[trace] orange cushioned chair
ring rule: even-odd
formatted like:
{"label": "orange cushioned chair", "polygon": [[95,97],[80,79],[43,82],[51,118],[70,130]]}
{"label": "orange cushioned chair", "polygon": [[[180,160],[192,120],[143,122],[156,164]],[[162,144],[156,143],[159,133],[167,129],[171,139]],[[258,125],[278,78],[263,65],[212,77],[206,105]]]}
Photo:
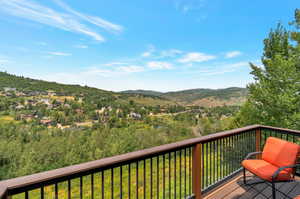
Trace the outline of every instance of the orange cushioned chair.
{"label": "orange cushioned chair", "polygon": [[[263,152],[257,152],[251,153],[242,161],[242,165],[244,168],[244,182],[247,186],[246,179],[246,170],[257,176],[263,180],[272,183],[272,191],[273,199],[277,198],[276,197],[276,193],[275,182],[286,182],[294,180],[295,169],[297,165],[296,163],[298,155],[300,151],[300,146],[296,144],[287,141],[272,137],[269,137],[267,140],[263,150]],[[249,159],[252,155],[257,155],[262,154],[260,159]]]}

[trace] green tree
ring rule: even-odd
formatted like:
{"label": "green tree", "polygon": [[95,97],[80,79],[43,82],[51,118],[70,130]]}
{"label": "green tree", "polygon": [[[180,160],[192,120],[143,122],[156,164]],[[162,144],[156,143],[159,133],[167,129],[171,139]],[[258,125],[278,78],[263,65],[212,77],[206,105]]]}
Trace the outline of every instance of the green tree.
{"label": "green tree", "polygon": [[276,29],[271,31],[268,37],[264,41],[264,52],[261,60],[264,67],[260,67],[250,63],[252,71],[251,73],[254,77],[255,82],[248,85],[249,93],[248,100],[236,117],[234,121],[234,126],[242,126],[257,123],[268,125],[292,128],[300,128],[300,97],[299,93],[300,89],[300,48],[300,34],[299,30],[300,26],[300,10],[296,10],[295,15],[296,20],[292,23],[295,28],[293,31],[287,31],[280,23]]}

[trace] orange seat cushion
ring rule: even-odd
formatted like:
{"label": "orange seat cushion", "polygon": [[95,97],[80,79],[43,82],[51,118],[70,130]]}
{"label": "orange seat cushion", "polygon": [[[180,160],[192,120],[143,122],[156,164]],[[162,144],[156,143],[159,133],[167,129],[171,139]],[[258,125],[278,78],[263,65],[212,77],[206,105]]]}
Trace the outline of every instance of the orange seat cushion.
{"label": "orange seat cushion", "polygon": [[[252,173],[256,175],[265,180],[270,181],[272,180],[272,175],[280,168],[267,162],[263,160],[245,160],[242,162],[242,166]],[[284,170],[282,171],[281,171],[276,179],[276,181],[281,181],[290,180],[292,177],[290,172]]]}
{"label": "orange seat cushion", "polygon": [[295,198],[293,199],[300,199],[300,195]]}
{"label": "orange seat cushion", "polygon": [[[277,138],[273,137],[269,137],[267,140],[263,150],[262,159],[271,164],[275,166],[280,167],[292,165],[294,165],[296,161],[298,153],[299,153],[299,145],[298,145],[294,143],[290,142]],[[292,169],[286,169],[287,172],[292,172]]]}

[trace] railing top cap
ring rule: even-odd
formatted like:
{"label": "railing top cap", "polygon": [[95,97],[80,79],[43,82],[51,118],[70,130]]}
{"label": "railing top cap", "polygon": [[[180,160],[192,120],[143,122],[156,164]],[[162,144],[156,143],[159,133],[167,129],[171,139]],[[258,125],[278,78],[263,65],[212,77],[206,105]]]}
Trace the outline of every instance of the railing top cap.
{"label": "railing top cap", "polygon": [[93,170],[116,165],[135,160],[139,160],[159,154],[166,152],[173,151],[181,148],[188,147],[192,146],[196,144],[203,143],[217,139],[246,131],[253,130],[260,128],[266,128],[275,130],[279,130],[294,133],[300,133],[300,131],[272,127],[259,125],[253,125],[240,128],[226,131],[197,138],[188,139],[183,141],[176,142],[138,151],[128,153],[111,157],[101,159],[71,166],[66,167],[53,170],[30,175],[7,180],[3,181],[0,181],[0,199],[7,189],[10,190],[35,184],[46,182],[52,180],[70,176],[86,172]]}

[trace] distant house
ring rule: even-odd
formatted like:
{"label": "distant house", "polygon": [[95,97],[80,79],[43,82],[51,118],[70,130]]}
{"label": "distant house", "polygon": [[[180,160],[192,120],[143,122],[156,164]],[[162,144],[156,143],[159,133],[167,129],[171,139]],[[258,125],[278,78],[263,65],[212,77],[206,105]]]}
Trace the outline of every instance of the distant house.
{"label": "distant house", "polygon": [[81,109],[77,109],[74,111],[78,114],[83,114],[85,112]]}
{"label": "distant house", "polygon": [[36,91],[32,91],[27,94],[29,96],[36,96],[40,95],[40,92]]}
{"label": "distant house", "polygon": [[64,107],[67,108],[71,108],[71,105],[67,104],[64,104]]}
{"label": "distant house", "polygon": [[21,114],[20,117],[21,120],[29,121],[33,119],[34,117],[34,115],[30,114]]}
{"label": "distant house", "polygon": [[42,119],[41,121],[40,119],[40,124],[49,126],[52,125],[53,121],[49,119]]}
{"label": "distant house", "polygon": [[34,99],[29,99],[25,101],[25,104],[28,105],[36,106],[36,105],[38,101]]}
{"label": "distant house", "polygon": [[15,109],[20,110],[20,109],[24,109],[25,107],[22,105],[20,104],[16,106]]}
{"label": "distant house", "polygon": [[22,92],[16,92],[16,96],[20,96],[18,97],[22,96],[25,96],[26,94]]}
{"label": "distant house", "polygon": [[52,91],[48,91],[47,95],[48,93],[48,96],[56,96],[57,95],[56,92]]}
{"label": "distant house", "polygon": [[4,95],[7,96],[13,96],[13,94],[9,92],[8,92]]}
{"label": "distant house", "polygon": [[141,119],[142,118],[141,114],[135,113],[136,112],[131,112],[129,115],[130,118],[137,119]]}
{"label": "distant house", "polygon": [[14,91],[12,92],[16,91],[16,88],[4,87],[4,91],[7,92],[11,92]]}
{"label": "distant house", "polygon": [[68,125],[63,126],[62,124],[58,123],[57,124],[57,128],[62,129],[62,130],[67,129],[71,127],[72,126]]}
{"label": "distant house", "polygon": [[45,98],[41,99],[40,98],[40,102],[44,104],[49,105],[51,104],[49,99]]}
{"label": "distant house", "polygon": [[116,111],[117,115],[118,114],[124,111],[121,110],[123,109],[118,108]]}

